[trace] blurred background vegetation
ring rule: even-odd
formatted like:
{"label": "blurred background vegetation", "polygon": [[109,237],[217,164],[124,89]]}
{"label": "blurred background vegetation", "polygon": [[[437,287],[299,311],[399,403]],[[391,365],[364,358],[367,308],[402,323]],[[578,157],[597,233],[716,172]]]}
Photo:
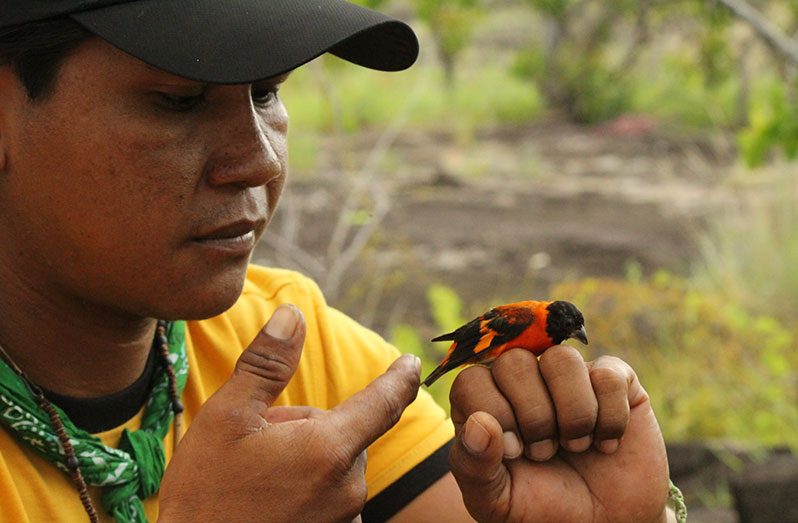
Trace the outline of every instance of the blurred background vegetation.
{"label": "blurred background vegetation", "polygon": [[[293,182],[320,188],[334,179],[346,185],[335,200],[337,213],[315,221],[296,217],[312,208],[311,190],[287,194],[270,245],[296,245],[287,255],[263,254],[267,261],[298,267],[318,279],[333,304],[372,326],[403,350],[421,355],[428,373],[448,348],[427,340],[500,303],[526,298],[570,299],[584,311],[591,345],[580,348],[587,358],[613,353],[631,362],[651,396],[668,441],[727,439],[753,448],[776,445],[798,448],[798,170],[792,162],[798,151],[798,0],[361,0],[365,4],[408,20],[420,35],[423,54],[414,69],[396,75],[366,71],[327,57],[295,72],[281,93],[292,116],[291,159]],[[403,140],[441,141],[442,155],[456,150],[460,161],[430,160],[454,168],[435,174],[424,190],[398,192],[401,197],[428,197],[435,188],[489,187],[499,183],[491,170],[469,155],[489,136],[558,126],[604,133],[621,144],[640,139],[694,144],[703,157],[718,157],[707,194],[727,196],[683,231],[691,248],[685,262],[640,263],[634,256],[594,275],[588,262],[577,271],[562,271],[543,281],[520,273],[512,286],[480,285],[478,267],[470,278],[446,278],[446,269],[424,267],[427,256],[409,256],[409,243],[396,255],[391,270],[379,271],[382,244],[405,241],[385,228],[396,204],[395,180],[410,167],[391,149]],[[501,158],[515,158],[518,180],[530,187],[563,188],[564,173],[538,161],[545,151],[507,148]],[[534,244],[519,244],[531,265],[557,267],[580,255],[567,248],[540,253]],[[548,228],[557,236],[558,223],[505,223],[492,234],[510,237],[528,228]],[[446,406],[450,375],[430,389],[436,399]],[[675,214],[683,203],[681,193],[658,195]],[[421,281],[424,289],[409,305],[399,297]],[[315,240],[301,239],[295,229],[321,227]],[[690,183],[706,183],[695,170],[680,174]],[[654,228],[644,249],[654,250],[659,232]],[[610,238],[624,235],[624,223],[609,232]]]}

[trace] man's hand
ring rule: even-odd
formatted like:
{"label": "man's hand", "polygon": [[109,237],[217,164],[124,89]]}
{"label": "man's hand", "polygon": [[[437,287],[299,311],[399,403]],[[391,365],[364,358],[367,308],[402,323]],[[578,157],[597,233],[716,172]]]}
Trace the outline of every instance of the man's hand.
{"label": "man's hand", "polygon": [[167,468],[161,487],[160,500],[161,521],[183,521],[351,521],[358,516],[366,500],[365,469],[365,449],[398,421],[403,410],[415,398],[419,384],[418,358],[403,356],[365,389],[329,412],[307,407],[270,407],[294,374],[298,364],[305,335],[305,324],[300,312],[292,306],[280,306],[258,336],[241,356],[231,379],[209,399],[195,418]]}
{"label": "man's hand", "polygon": [[450,455],[452,471],[461,489],[466,506],[473,517],[480,522],[520,522],[545,521],[568,522],[642,522],[665,521],[665,506],[668,490],[668,467],[663,439],[647,395],[630,366],[617,358],[605,357],[586,363],[575,349],[567,346],[549,348],[539,359],[526,350],[511,350],[499,357],[490,368],[477,366],[464,370],[456,379],[451,392],[452,418],[456,426],[457,439]]}

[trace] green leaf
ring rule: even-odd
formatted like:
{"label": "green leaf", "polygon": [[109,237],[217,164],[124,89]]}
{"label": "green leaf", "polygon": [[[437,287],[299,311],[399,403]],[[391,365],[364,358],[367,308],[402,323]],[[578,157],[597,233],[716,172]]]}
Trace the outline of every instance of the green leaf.
{"label": "green leaf", "polygon": [[462,315],[462,302],[459,296],[454,290],[447,286],[440,284],[432,284],[427,291],[427,299],[430,306],[431,313],[436,324],[442,332],[448,332],[457,328],[466,322]]}

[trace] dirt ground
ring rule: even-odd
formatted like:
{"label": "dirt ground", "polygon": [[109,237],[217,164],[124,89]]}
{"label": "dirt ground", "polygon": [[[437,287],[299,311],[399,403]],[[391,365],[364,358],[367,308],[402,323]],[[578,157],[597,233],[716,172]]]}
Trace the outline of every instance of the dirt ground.
{"label": "dirt ground", "polygon": [[[399,134],[383,152],[380,135],[369,133],[322,141],[317,168],[310,172],[293,172],[288,191],[266,238],[255,253],[256,262],[299,268],[318,280],[331,302],[365,323],[383,331],[399,321],[419,325],[429,321],[424,294],[430,284],[440,282],[450,286],[476,308],[502,300],[544,297],[552,283],[573,277],[623,275],[631,262],[648,271],[661,267],[679,273],[686,271],[696,253],[696,238],[705,218],[729,200],[723,183],[734,163],[734,152],[728,140],[684,138],[662,130],[643,117],[625,117],[600,127],[581,127],[550,121],[524,127],[508,127],[485,131],[466,141],[443,133],[415,131]],[[362,195],[347,203],[347,195],[358,194],[358,180],[368,179]],[[364,245],[348,252],[336,246],[364,240]]]}

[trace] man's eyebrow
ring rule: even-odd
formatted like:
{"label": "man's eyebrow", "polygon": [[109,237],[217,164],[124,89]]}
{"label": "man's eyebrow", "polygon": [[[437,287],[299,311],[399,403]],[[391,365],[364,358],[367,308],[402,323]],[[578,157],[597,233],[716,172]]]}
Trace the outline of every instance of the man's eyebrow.
{"label": "man's eyebrow", "polygon": [[[143,61],[139,61],[138,65],[142,66],[143,71],[154,76],[158,76],[175,80],[172,82],[160,82],[158,83],[171,84],[179,82],[187,85],[208,86],[217,84],[196,80],[173,73],[159,68]],[[291,76],[295,69],[292,69],[281,74],[267,78],[259,79],[249,82],[240,82],[243,84],[262,84],[266,83],[271,84],[280,84],[284,82]]]}
{"label": "man's eyebrow", "polygon": [[293,70],[281,74],[273,77],[267,78],[253,82],[254,83],[260,83],[264,82],[279,83],[286,81],[293,72]]}
{"label": "man's eyebrow", "polygon": [[189,85],[208,85],[207,82],[204,82],[181,76],[177,74],[164,70],[142,61],[138,61],[141,62],[137,65],[141,66],[142,72],[151,76],[155,82],[166,84],[175,84],[179,83]]}

